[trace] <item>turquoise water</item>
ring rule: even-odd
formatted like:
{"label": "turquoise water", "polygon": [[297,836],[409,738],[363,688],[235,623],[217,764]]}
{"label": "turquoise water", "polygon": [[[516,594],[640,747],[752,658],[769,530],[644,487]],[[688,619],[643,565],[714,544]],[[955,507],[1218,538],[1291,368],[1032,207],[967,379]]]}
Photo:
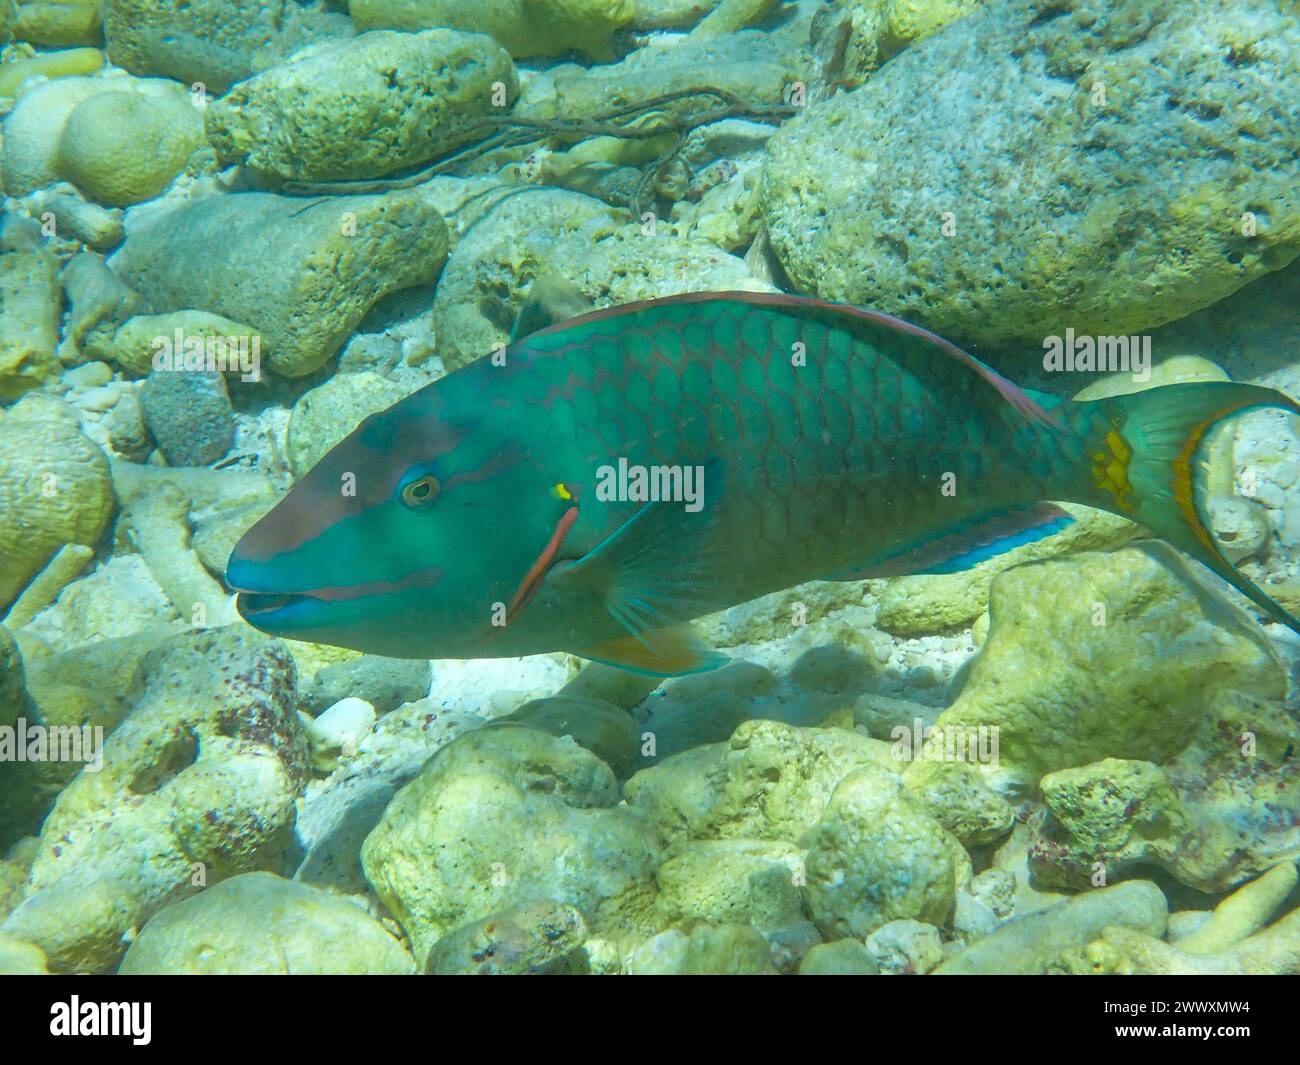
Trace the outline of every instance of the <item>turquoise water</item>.
{"label": "turquoise water", "polygon": [[[11,973],[1294,973],[1300,956],[1297,675],[1300,602],[1300,437],[1286,408],[1187,414],[1185,386],[1232,381],[1300,399],[1299,15],[1283,0],[720,0],[89,1],[0,3],[0,316],[0,971]],[[1047,425],[1076,398],[1106,413],[1067,447]],[[627,305],[696,293],[666,317]]]}

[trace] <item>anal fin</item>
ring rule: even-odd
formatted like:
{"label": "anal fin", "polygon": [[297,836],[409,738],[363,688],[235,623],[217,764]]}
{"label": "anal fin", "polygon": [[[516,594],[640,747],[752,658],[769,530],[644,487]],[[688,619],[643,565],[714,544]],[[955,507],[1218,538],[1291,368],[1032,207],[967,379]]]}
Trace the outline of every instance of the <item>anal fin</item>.
{"label": "anal fin", "polygon": [[962,571],[1021,546],[1043,539],[1060,531],[1075,520],[1055,504],[1042,503],[985,515],[958,529],[945,531],[934,538],[859,566],[839,571],[824,579],[845,581],[919,574],[948,574]]}

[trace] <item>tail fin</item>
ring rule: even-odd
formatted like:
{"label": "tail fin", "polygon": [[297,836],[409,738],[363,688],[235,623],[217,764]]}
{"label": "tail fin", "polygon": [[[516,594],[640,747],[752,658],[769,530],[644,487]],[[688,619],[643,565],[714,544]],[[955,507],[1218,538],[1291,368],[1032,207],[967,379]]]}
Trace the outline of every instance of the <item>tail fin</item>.
{"label": "tail fin", "polygon": [[1280,408],[1300,417],[1300,405],[1281,392],[1269,388],[1228,382],[1208,382],[1170,385],[1094,402],[1069,404],[1073,424],[1081,430],[1085,444],[1084,467],[1091,491],[1069,493],[1062,496],[1128,516],[1195,558],[1247,596],[1269,616],[1300,634],[1300,621],[1234,568],[1219,550],[1210,531],[1205,509],[1204,470],[1197,456],[1208,431],[1225,419],[1257,408]]}

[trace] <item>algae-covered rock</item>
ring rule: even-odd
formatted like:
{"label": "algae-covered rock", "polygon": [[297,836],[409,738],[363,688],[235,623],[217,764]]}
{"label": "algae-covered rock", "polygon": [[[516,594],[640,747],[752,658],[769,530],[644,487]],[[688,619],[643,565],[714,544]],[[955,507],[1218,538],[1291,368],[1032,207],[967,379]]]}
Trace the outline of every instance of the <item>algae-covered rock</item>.
{"label": "algae-covered rock", "polygon": [[172,466],[203,466],[222,458],[229,450],[234,438],[234,419],[224,376],[217,372],[196,372],[156,371],[145,380],[139,398],[145,422],[163,454]]}
{"label": "algae-covered rock", "polygon": [[362,742],[373,729],[376,719],[375,708],[363,699],[347,697],[328,707],[314,719],[304,720],[304,730],[311,745],[313,765],[327,773],[335,769],[340,759],[355,756]]}
{"label": "algae-covered rock", "polygon": [[104,26],[108,53],[113,63],[137,74],[157,74],[191,85],[196,83],[207,92],[222,93],[232,84],[280,60],[309,42],[352,33],[346,16],[301,5],[289,0],[104,0]]}
{"label": "algae-covered rock", "polygon": [[1269,542],[1271,530],[1266,511],[1256,501],[1233,495],[1211,495],[1206,500],[1209,524],[1217,545],[1227,559],[1235,564],[1260,553]]}
{"label": "algae-covered rock", "polygon": [[939,928],[925,922],[904,918],[889,921],[867,937],[864,943],[865,949],[880,975],[925,975],[932,971],[943,959],[944,954]]}
{"label": "algae-covered rock", "polygon": [[[177,634],[174,626],[164,624],[146,629],[127,636],[112,636],[90,640],[81,639],[73,646],[66,648],[50,648],[48,653],[29,657],[27,670],[38,690],[52,683],[68,685],[96,691],[102,700],[129,708],[133,703],[136,693],[134,682],[137,669],[142,659],[163,641]],[[25,638],[31,635],[32,629],[22,631]]]}
{"label": "algae-covered rock", "polygon": [[[1176,938],[1181,949],[1198,953],[1213,953],[1233,946],[1265,926],[1294,889],[1300,877],[1294,861],[1283,861],[1221,900],[1210,913],[1197,912],[1201,919],[1193,930]],[[1171,934],[1173,917],[1171,913]]]}
{"label": "algae-covered rock", "polygon": [[46,956],[38,946],[0,931],[0,975],[15,976],[49,975]]}
{"label": "algae-covered rock", "polygon": [[488,36],[436,28],[421,33],[371,32],[351,40],[332,42],[238,84],[206,111],[207,132],[224,163],[239,163],[287,179],[314,180],[375,177],[414,166],[451,150],[474,133],[468,122],[477,116],[504,112],[513,102],[518,82],[509,56]]}
{"label": "algae-covered rock", "polygon": [[1263,631],[1193,575],[1188,564],[1164,543],[1152,542],[1108,554],[1090,553],[1026,565],[1003,573],[993,582],[990,632],[957,699],[937,720],[940,730],[998,726],[999,763],[988,768],[989,782],[1000,788],[1030,788],[1047,772],[1111,757],[1159,762],[1176,754],[1205,715],[1216,693],[1228,687],[1279,699],[1285,687],[1284,674]]}
{"label": "algae-covered rock", "polygon": [[68,189],[47,191],[34,195],[32,205],[41,215],[52,214],[55,232],[80,242],[97,252],[107,252],[120,243],[124,235],[121,210],[96,205]]}
{"label": "algae-covered rock", "polygon": [[97,73],[104,65],[103,53],[95,48],[73,48],[54,52],[40,53],[0,65],[0,97],[14,97],[27,79],[39,77],[53,79]]}
{"label": "algae-covered rock", "polygon": [[31,395],[0,414],[0,605],[7,605],[65,543],[92,545],[100,538],[113,512],[114,503],[107,462],[101,450],[80,432],[76,419],[61,402],[46,396]]}
{"label": "algae-covered rock", "polygon": [[1075,975],[1100,974],[1166,976],[1255,976],[1300,974],[1300,910],[1295,910],[1269,928],[1226,950],[1207,955],[1190,953],[1150,935],[1119,927],[1105,928],[1100,939],[1062,962],[1061,971]]}
{"label": "algae-covered rock", "polygon": [[1158,933],[1117,926],[1104,928],[1096,940],[1063,953],[1056,971],[1077,975],[1300,975],[1300,910],[1293,910],[1268,927],[1263,927],[1295,887],[1298,878],[1294,861],[1285,861],[1222,900],[1198,929],[1170,944],[1161,941]]}
{"label": "algae-covered rock", "polygon": [[[114,328],[92,331],[85,345],[88,352],[116,364],[132,374],[148,375],[161,357],[170,353],[173,369],[178,361],[184,367],[187,344],[194,348],[195,370],[207,369],[209,349],[218,365],[223,354],[227,372],[238,373],[241,379],[254,379],[259,372],[262,359],[268,354],[263,347],[263,338],[254,328],[217,314],[188,308],[160,314],[136,314],[128,317]],[[198,359],[197,347],[202,342],[202,360]],[[176,337],[182,338],[180,350],[176,345]]]}
{"label": "algae-covered rock", "polygon": [[156,197],[182,168],[202,138],[202,117],[185,92],[179,88],[173,93],[106,92],[88,98],[72,110],[60,136],[57,165],[60,174],[97,202],[114,206],[126,206]]}
{"label": "algae-covered rock", "polygon": [[127,708],[126,701],[100,687],[96,678],[75,680],[58,674],[57,665],[62,657],[56,653],[45,658],[33,658],[27,677],[27,699],[22,715],[28,730],[47,729],[54,756],[44,759],[0,762],[0,808],[4,815],[0,823],[0,847],[16,833],[35,833],[61,791],[95,755],[92,749],[99,729],[107,735],[118,725]]}
{"label": "algae-covered rock", "polygon": [[653,742],[644,746],[637,767],[644,768],[693,747],[727,741],[740,724],[750,718],[752,702],[769,692],[776,683],[771,670],[752,662],[732,661],[718,670],[677,679],[665,684],[660,695],[646,704],[640,727],[640,736]]}
{"label": "algae-covered rock", "polygon": [[977,766],[971,762],[917,759],[913,761],[903,772],[903,781],[915,802],[967,846],[988,844],[1011,830],[1015,812],[1007,800],[987,787]]}
{"label": "algae-covered rock", "polygon": [[1300,769],[1292,755],[1300,743],[1300,725],[1278,705],[1230,690],[1219,691],[1186,749],[1165,766],[1112,759],[1050,774],[1040,782],[1046,809],[1031,822],[1034,838],[1028,857],[1036,880],[1051,886],[1084,887],[1101,871],[1112,881],[1146,866],[1164,869],[1182,883],[1204,892],[1221,893],[1294,854],[1300,846]]}
{"label": "algae-covered rock", "polygon": [[697,22],[716,6],[718,0],[635,0],[633,26],[640,29],[679,29],[687,27]]}
{"label": "algae-covered rock", "polygon": [[61,299],[54,257],[42,250],[8,252],[0,254],[0,315],[5,325],[0,334],[0,400],[10,400],[57,375],[59,368],[56,351],[58,341]]}
{"label": "algae-covered rock", "polygon": [[1009,921],[991,935],[973,944],[938,967],[934,973],[953,975],[993,974],[1010,975],[1037,975],[1057,964],[1063,952],[1088,944],[1108,926],[1120,926],[1158,937],[1163,936],[1168,918],[1168,905],[1162,892],[1150,881],[1135,880],[1081,894],[1042,911]]}
{"label": "algae-covered rock", "polygon": [[112,90],[114,84],[107,79],[81,76],[57,78],[31,88],[22,95],[3,122],[3,155],[0,162],[6,193],[19,197],[59,179],[57,164],[60,138],[64,126],[75,106],[97,94]]}
{"label": "algae-covered rock", "polygon": [[[45,640],[56,653],[90,641],[113,641],[151,632],[176,621],[177,611],[143,559],[138,554],[126,553],[116,556],[66,584],[59,592],[56,599],[25,626],[22,633]],[[27,596],[25,591],[14,606],[16,610]],[[33,580],[28,589],[32,589],[44,574]]]}
{"label": "algae-covered rock", "polygon": [[101,6],[99,0],[18,0],[11,31],[16,39],[49,47],[61,48],[69,46],[98,44],[101,36]]}
{"label": "algae-covered rock", "polygon": [[[245,532],[268,512],[275,500],[269,501],[212,513],[194,521],[191,543],[195,553],[201,563],[215,576],[223,576],[232,550]],[[331,698],[320,702],[316,709],[321,709],[337,699]]]}
{"label": "algae-covered rock", "polygon": [[[589,68],[561,65],[530,81],[523,89],[516,113],[536,118],[562,117],[581,118],[607,111],[616,101],[634,106],[670,94],[712,89],[755,103],[781,104],[788,84],[801,78],[800,41],[782,40],[779,34],[749,29],[713,39],[671,36],[655,37],[620,61]],[[644,163],[654,158],[645,145],[630,145],[612,138],[596,138],[579,145],[575,153],[589,161]],[[658,102],[668,115],[699,104],[699,98],[684,98]],[[789,32],[797,35],[802,23],[791,19]],[[663,145],[663,141],[655,138],[649,145]]]}
{"label": "algae-covered rock", "polygon": [[[140,295],[123,283],[107,266],[103,256],[93,251],[82,251],[71,258],[60,273],[60,280],[70,306],[59,353],[64,362],[75,364],[83,362],[86,354],[82,347],[87,337],[99,329],[111,330],[133,313],[140,303]],[[107,385],[112,379],[111,369],[101,363],[103,371],[94,371],[100,378],[94,385]],[[70,373],[86,375],[87,371],[79,366]]]}
{"label": "algae-covered rock", "polygon": [[228,468],[220,471],[202,468],[173,468],[114,460],[110,463],[114,490],[122,505],[129,505],[164,485],[178,489],[189,501],[191,510],[212,513],[254,504],[272,502],[279,496],[264,470]]}
{"label": "algae-covered rock", "polygon": [[739,924],[710,925],[701,923],[695,926],[689,934],[673,929],[652,937],[633,952],[628,960],[628,972],[634,975],[774,975],[776,971],[769,945],[762,935],[749,925]]}
{"label": "algae-covered rock", "polygon": [[572,905],[544,900],[524,904],[465,925],[437,941],[429,953],[424,971],[436,975],[510,975],[537,974],[552,971],[581,946],[588,932],[581,913]]}
{"label": "algae-covered rock", "polygon": [[207,572],[189,544],[189,523],[190,500],[180,488],[171,484],[159,484],[151,491],[131,500],[124,509],[118,531],[139,551],[152,576],[177,612],[195,626],[218,626],[232,623],[238,620],[229,595]]}
{"label": "algae-covered rock", "polygon": [[946,923],[954,902],[956,889],[969,875],[969,862],[956,839],[908,798],[896,776],[877,766],[863,766],[841,779],[815,828],[805,838],[807,845],[805,894],[815,923],[830,938],[865,937],[888,922],[902,918],[937,924]]}
{"label": "algae-covered rock", "polygon": [[621,778],[627,776],[638,751],[639,731],[632,717],[623,709],[596,699],[559,694],[555,696],[529,702],[497,721],[514,722],[559,736],[567,736],[599,757]]}
{"label": "algae-covered rock", "polygon": [[1046,775],[1040,783],[1045,803],[1044,824],[1040,824],[1029,857],[1037,880],[1048,886],[1087,887],[1101,869],[1109,882],[1122,878],[1133,866],[1161,865],[1169,847],[1182,838],[1188,827],[1188,812],[1179,798],[1166,771],[1150,762],[1107,759],[1099,762]]}
{"label": "algae-covered rock", "polygon": [[505,341],[535,277],[548,271],[559,273],[587,295],[599,293],[602,306],[686,291],[742,289],[763,291],[770,287],[750,276],[742,260],[708,244],[675,240],[665,230],[651,236],[597,199],[555,188],[520,192],[505,199],[464,235],[449,257],[440,277],[433,306],[433,322],[440,340],[439,352],[450,369],[489,353]]}
{"label": "algae-covered rock", "polygon": [[1284,860],[1292,860],[1300,848],[1300,766],[1294,754],[1300,747],[1300,723],[1280,703],[1230,689],[1217,693],[1201,726],[1186,750],[1167,766],[1176,790],[1189,810],[1193,830],[1176,851],[1170,868],[1184,883],[1210,892],[1222,892]]}
{"label": "algae-covered rock", "polygon": [[819,8],[813,20],[811,39],[814,50],[825,62],[820,76],[827,82],[846,88],[858,86],[883,63],[908,46],[932,34],[951,22],[983,7],[987,0],[836,0]]}
{"label": "algae-covered rock", "polygon": [[775,972],[770,947],[762,935],[750,926],[742,924],[725,924],[717,925],[701,924],[692,929],[684,954],[680,971],[681,975],[768,975]]}
{"label": "algae-covered rock", "polygon": [[156,911],[208,883],[243,872],[278,867],[285,860],[296,798],[308,775],[308,749],[294,710],[293,665],[282,644],[230,628],[185,634],[162,643],[144,657],[138,670],[138,698],[128,716],[103,743],[102,769],[84,769],[64,790],[44,823],[25,898],[4,921],[3,930],[41,946],[58,972],[111,971],[125,950],[124,933],[141,926]]}
{"label": "algae-covered rock", "polygon": [[997,574],[1025,562],[1049,558],[1080,551],[1108,549],[1122,545],[1141,533],[1140,527],[1122,517],[1082,505],[1067,504],[1063,507],[1075,518],[1074,522],[1053,536],[1012,550],[957,573],[908,575],[880,582],[877,625],[886,632],[905,636],[938,632],[971,622],[988,608],[990,586]]}
{"label": "algae-covered rock", "polygon": [[870,765],[892,765],[889,745],[840,728],[798,728],[774,721],[756,720],[742,723],[727,742],[698,747],[666,759],[658,766],[638,772],[623,787],[628,804],[648,814],[661,838],[670,843],[681,840],[746,839],[795,841],[818,823],[837,785],[853,770]]}
{"label": "algae-covered rock", "polygon": [[302,395],[293,406],[287,434],[286,449],[290,468],[296,477],[302,477],[333,447],[356,428],[366,416],[387,408],[402,398],[406,390],[395,382],[375,372],[364,371],[359,373],[339,373]]}
{"label": "algae-covered rock", "polygon": [[805,956],[798,967],[798,975],[832,976],[843,975],[876,975],[878,971],[874,958],[859,940],[848,938],[815,945]]}
{"label": "algae-covered rock", "polygon": [[124,975],[301,975],[363,974],[406,975],[414,973],[414,961],[396,938],[354,902],[315,887],[290,881],[268,872],[252,872],[227,879],[158,912],[143,926],[117,971]]}
{"label": "algae-covered rock", "polygon": [[[155,214],[129,230],[126,241],[109,265],[147,298],[152,314],[198,308],[247,324],[266,338],[266,367],[285,376],[303,376],[318,368],[334,355],[374,303],[393,291],[434,280],[446,251],[446,227],[424,193],[417,189],[381,195],[350,196],[308,201],[259,192],[213,195]],[[176,270],[175,261],[186,255],[187,269]],[[206,249],[202,257],[188,254],[192,248]]]}
{"label": "algae-covered rock", "polygon": [[611,37],[616,30],[631,21],[635,9],[631,0],[485,0],[469,5],[453,0],[350,0],[350,15],[359,29],[421,30],[431,27],[450,27],[492,35],[516,57],[561,54],[575,49],[595,59],[609,59],[612,55]]}
{"label": "algae-covered rock", "polygon": [[430,684],[430,665],[428,661],[391,659],[373,655],[361,655],[322,667],[302,692],[302,708],[314,715],[346,697],[359,697],[370,703],[378,714],[385,714],[408,702],[413,702],[428,695]]}
{"label": "algae-covered rock", "polygon": [[455,739],[432,758],[422,773],[395,796],[362,848],[362,864],[368,881],[407,931],[417,956],[425,956],[436,940],[464,924],[538,897],[577,906],[594,931],[643,923],[652,903],[651,875],[660,858],[643,814],[618,804],[618,788],[610,768],[572,741],[522,727],[481,729]]}
{"label": "algae-covered rock", "polygon": [[[20,196],[62,179],[85,184],[83,191],[106,194],[105,202],[115,203],[117,195],[128,195],[123,204],[156,195],[177,172],[201,135],[201,119],[181,88],[163,79],[142,79],[118,75],[111,77],[62,76],[25,91],[5,120],[2,170],[7,193]],[[72,117],[83,104],[110,94],[115,100],[91,105],[66,138]]]}
{"label": "algae-covered rock", "polygon": [[686,842],[678,845],[655,873],[659,889],[657,905],[668,922],[689,925],[697,920],[712,924],[749,924],[761,930],[780,928],[806,919],[799,886],[803,869],[802,851],[792,844],[775,841],[732,839]]}
{"label": "algae-covered rock", "polygon": [[1300,22],[1295,11],[1267,0],[1009,0],[988,5],[906,49],[855,90],[815,103],[773,135],[763,188],[764,214],[772,246],[797,290],[886,310],[965,342],[1040,345],[1069,326],[1082,335],[1136,334],[1195,311],[1293,260],[1300,251],[1300,216],[1288,191],[1292,173],[1290,128],[1300,103],[1300,83],[1291,75],[1300,54]]}
{"label": "algae-covered rock", "polygon": [[1188,816],[1166,771],[1150,762],[1136,762],[1118,758],[1108,758],[1087,766],[1051,772],[1040,781],[1047,823],[1040,826],[1029,854],[1036,879],[1050,887],[1087,887],[1099,870],[1105,870],[1106,880],[1118,880],[1133,866],[1160,865],[1168,847],[1187,830]]}

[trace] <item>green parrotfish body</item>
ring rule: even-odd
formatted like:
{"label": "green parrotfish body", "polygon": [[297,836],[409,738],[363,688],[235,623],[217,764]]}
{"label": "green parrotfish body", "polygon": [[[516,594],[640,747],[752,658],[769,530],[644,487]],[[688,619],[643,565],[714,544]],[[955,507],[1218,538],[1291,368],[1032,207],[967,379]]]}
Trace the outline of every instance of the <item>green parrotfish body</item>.
{"label": "green parrotfish body", "polygon": [[1277,620],[1300,632],[1300,624],[1222,557],[1206,527],[1198,448],[1218,420],[1257,407],[1300,408],[1279,391],[1235,383],[1186,383],[1084,404],[1026,392],[938,336],[885,315],[806,298],[732,292],[691,294],[601,310],[537,331],[366,418],[239,541],[226,569],[243,617],[266,632],[394,657],[481,658],[564,651],[652,674],[671,675],[709,669],[723,660],[692,636],[686,620],[806,581],[955,571],[1060,528],[1070,518],[1045,500],[1072,500],[1128,516],[1209,566]]}

